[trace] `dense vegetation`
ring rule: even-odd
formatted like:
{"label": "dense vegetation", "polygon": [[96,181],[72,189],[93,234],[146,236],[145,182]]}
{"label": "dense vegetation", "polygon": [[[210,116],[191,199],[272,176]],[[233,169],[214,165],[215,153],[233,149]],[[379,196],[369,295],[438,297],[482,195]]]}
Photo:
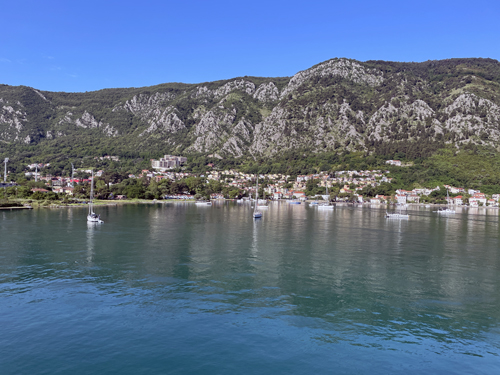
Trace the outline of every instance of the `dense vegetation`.
{"label": "dense vegetation", "polygon": [[[259,87],[272,84],[278,93],[289,87],[292,79],[247,77],[195,85],[172,83],[140,88],[110,89],[84,93],[45,92],[26,87],[0,86],[0,158],[9,157],[9,178],[22,181],[27,163],[51,163],[42,173],[69,176],[72,162],[76,168],[98,168],[114,175],[115,187],[105,193],[121,193],[127,190],[129,196],[146,196],[148,188],[128,179],[128,175],[150,168],[150,159],[169,153],[188,156],[186,171],[203,175],[212,163],[219,171],[233,168],[250,173],[276,173],[294,176],[322,171],[380,169],[390,169],[394,178],[392,188],[441,185],[446,184],[480,189],[492,193],[500,183],[500,171],[497,150],[500,140],[500,62],[490,59],[454,59],[416,63],[369,61],[362,63],[344,59],[345,65],[354,64],[382,80],[380,84],[367,84],[346,74],[322,72],[310,75],[286,95],[270,96],[265,100],[254,95]],[[279,131],[279,143],[252,149],[258,136],[256,129],[267,121],[269,129]],[[413,164],[409,167],[401,168],[387,167],[386,159],[399,159]],[[465,104],[450,106],[464,92],[477,95],[463,99]],[[178,188],[174,185],[156,187],[163,193]],[[319,131],[318,123],[323,123],[331,121],[330,129]],[[106,155],[118,156],[120,161],[95,159]],[[234,150],[222,147],[233,136]],[[319,69],[340,58],[310,68]],[[277,115],[276,123],[265,120]],[[253,93],[246,89],[253,84]]]}

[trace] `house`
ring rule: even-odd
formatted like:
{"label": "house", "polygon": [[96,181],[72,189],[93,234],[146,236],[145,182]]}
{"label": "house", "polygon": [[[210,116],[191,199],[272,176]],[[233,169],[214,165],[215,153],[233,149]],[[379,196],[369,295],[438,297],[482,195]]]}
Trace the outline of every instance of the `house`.
{"label": "house", "polygon": [[413,193],[412,193],[407,196],[407,201],[410,202],[415,203],[419,203],[419,200],[420,198],[417,194]]}
{"label": "house", "polygon": [[381,202],[380,198],[371,198],[370,201],[371,204],[380,204]]}
{"label": "house", "polygon": [[388,160],[387,159],[386,164],[388,164],[396,166],[401,166],[402,164],[400,160]]}
{"label": "house", "polygon": [[493,199],[489,199],[487,202],[488,206],[494,207],[498,207],[498,202]]}
{"label": "house", "polygon": [[52,191],[56,193],[64,193],[68,195],[73,195],[73,188],[71,187],[63,187],[57,186],[59,187],[53,187]]}
{"label": "house", "polygon": [[465,189],[464,188],[460,188],[454,187],[448,185],[444,185],[449,191],[451,194],[464,193],[465,193]]}
{"label": "house", "polygon": [[471,197],[469,198],[469,202],[471,206],[475,206],[476,207],[480,205],[481,205],[485,206],[487,201],[487,200],[484,193],[476,193]]}
{"label": "house", "polygon": [[461,196],[457,196],[455,197],[450,199],[451,203],[455,205],[463,205],[463,197]]}
{"label": "house", "polygon": [[301,191],[293,191],[291,192],[292,196],[294,196],[298,199],[305,199],[306,197],[305,193]]}
{"label": "house", "polygon": [[281,199],[283,195],[283,193],[279,192],[274,192],[273,195],[273,199],[276,200]]}
{"label": "house", "polygon": [[400,204],[406,204],[407,202],[407,196],[403,194],[397,194],[396,197],[397,203]]}
{"label": "house", "polygon": [[30,190],[33,192],[38,192],[47,193],[50,191],[45,189],[39,188],[34,188]]}

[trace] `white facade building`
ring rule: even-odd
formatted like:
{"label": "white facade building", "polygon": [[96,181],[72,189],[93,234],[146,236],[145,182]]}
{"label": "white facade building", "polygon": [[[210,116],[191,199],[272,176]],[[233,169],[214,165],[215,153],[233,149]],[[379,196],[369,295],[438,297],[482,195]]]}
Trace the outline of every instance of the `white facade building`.
{"label": "white facade building", "polygon": [[152,168],[162,171],[179,167],[181,165],[187,162],[187,158],[185,157],[177,156],[165,155],[164,158],[160,158],[159,160],[151,159],[152,164]]}

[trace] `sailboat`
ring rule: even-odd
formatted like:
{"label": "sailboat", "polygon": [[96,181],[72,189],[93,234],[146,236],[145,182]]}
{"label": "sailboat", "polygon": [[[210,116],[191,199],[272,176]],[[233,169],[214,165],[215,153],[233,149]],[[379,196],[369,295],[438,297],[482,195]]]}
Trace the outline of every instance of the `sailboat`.
{"label": "sailboat", "polygon": [[454,210],[449,207],[450,203],[449,196],[449,191],[447,188],[447,201],[448,207],[444,208],[441,208],[434,212],[441,214],[455,214],[455,210]]}
{"label": "sailboat", "polygon": [[[330,209],[330,210],[334,208],[334,206],[329,204],[328,200],[327,202],[319,204],[318,205],[318,209]],[[326,184],[326,193],[325,193],[328,197],[328,188]]]}
{"label": "sailboat", "polygon": [[104,223],[104,221],[100,219],[100,215],[97,215],[93,210],[94,189],[94,174],[92,169],[91,191],[90,194],[89,208],[89,212],[87,216],[87,222],[92,223]]}
{"label": "sailboat", "polygon": [[255,198],[255,202],[253,216],[254,220],[256,218],[261,218],[262,216],[262,211],[258,210],[258,174],[257,176],[256,193]]}
{"label": "sailboat", "polygon": [[[389,219],[409,219],[409,215],[407,214],[402,214],[401,212],[401,208],[399,208],[397,213],[388,213],[386,210],[386,218]],[[402,206],[398,206],[400,207]]]}

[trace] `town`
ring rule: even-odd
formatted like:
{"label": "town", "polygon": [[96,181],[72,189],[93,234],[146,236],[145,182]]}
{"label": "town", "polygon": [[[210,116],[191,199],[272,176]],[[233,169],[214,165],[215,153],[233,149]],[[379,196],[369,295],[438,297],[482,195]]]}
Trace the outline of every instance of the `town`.
{"label": "town", "polygon": [[[234,169],[218,170],[209,164],[205,173],[194,173],[182,171],[181,167],[187,163],[187,157],[167,155],[158,160],[151,159],[151,169],[145,169],[136,175],[130,174],[121,178],[113,178],[104,170],[95,170],[96,194],[99,199],[120,200],[139,198],[148,199],[180,199],[184,200],[207,199],[235,199],[255,196],[257,177],[260,182],[259,196],[272,200],[323,200],[375,205],[396,203],[401,204],[447,204],[457,206],[467,205],[473,207],[499,207],[500,194],[487,195],[478,190],[461,188],[448,185],[417,188],[411,190],[393,189],[391,183],[393,179],[388,170],[346,170],[294,176],[279,174],[256,174],[244,173]],[[62,199],[67,201],[72,198],[83,199],[88,197],[91,169],[81,168],[72,171],[72,177],[54,176],[41,172],[51,164],[31,164],[26,166],[25,181],[17,182],[7,182],[8,173],[4,175],[4,181],[0,186],[5,187],[5,191],[0,191],[0,197],[17,197],[41,200],[48,199]],[[387,160],[386,164],[404,168],[399,160]],[[120,160],[115,156],[103,156],[100,160]]]}

